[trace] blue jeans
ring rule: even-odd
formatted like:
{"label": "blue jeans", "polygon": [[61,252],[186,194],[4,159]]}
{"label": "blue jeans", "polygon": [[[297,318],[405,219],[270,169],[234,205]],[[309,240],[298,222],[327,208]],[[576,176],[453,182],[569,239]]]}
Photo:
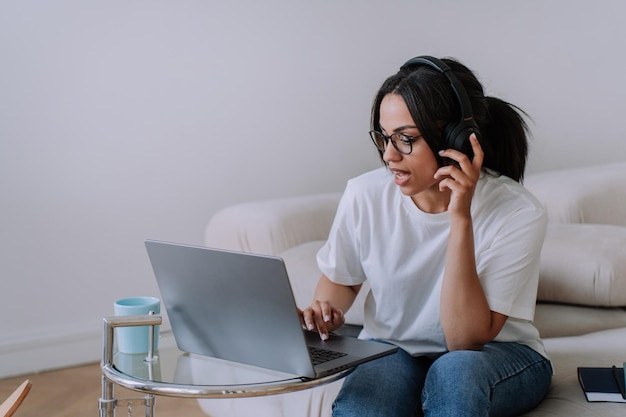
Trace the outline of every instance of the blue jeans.
{"label": "blue jeans", "polygon": [[437,417],[494,417],[517,416],[534,408],[546,396],[552,377],[552,368],[550,362],[531,348],[515,343],[491,342],[480,351],[459,351],[449,352],[433,358],[425,356],[414,357],[401,350],[394,354],[360,365],[347,378],[333,405],[333,417],[357,417],[412,417],[416,416]]}

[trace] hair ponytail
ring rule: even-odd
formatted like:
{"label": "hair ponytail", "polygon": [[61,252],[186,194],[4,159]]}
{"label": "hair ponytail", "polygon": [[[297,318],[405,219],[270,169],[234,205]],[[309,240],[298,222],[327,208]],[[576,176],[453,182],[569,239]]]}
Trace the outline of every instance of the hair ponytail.
{"label": "hair ponytail", "polygon": [[528,152],[527,134],[528,130],[527,123],[522,116],[527,114],[517,107],[498,98],[486,96],[487,116],[485,121],[479,125],[483,138],[488,144],[489,151],[483,162],[483,166],[520,182],[523,180]]}

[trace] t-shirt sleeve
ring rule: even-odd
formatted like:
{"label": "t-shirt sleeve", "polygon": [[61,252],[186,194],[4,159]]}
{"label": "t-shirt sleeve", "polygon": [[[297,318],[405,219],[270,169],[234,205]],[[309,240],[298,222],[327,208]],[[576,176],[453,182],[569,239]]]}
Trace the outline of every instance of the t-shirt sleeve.
{"label": "t-shirt sleeve", "polygon": [[361,266],[359,251],[359,237],[356,232],[359,215],[357,205],[349,182],[341,198],[334,221],[331,228],[328,239],[318,252],[317,257],[318,266],[323,274],[327,276],[331,281],[345,285],[355,285],[362,284],[365,280],[365,275]]}
{"label": "t-shirt sleeve", "polygon": [[528,209],[513,212],[496,234],[488,249],[477,256],[477,271],[484,291],[491,310],[515,318],[532,321],[534,316],[539,275],[539,262],[540,254],[547,227],[547,218],[544,210],[540,208]]}

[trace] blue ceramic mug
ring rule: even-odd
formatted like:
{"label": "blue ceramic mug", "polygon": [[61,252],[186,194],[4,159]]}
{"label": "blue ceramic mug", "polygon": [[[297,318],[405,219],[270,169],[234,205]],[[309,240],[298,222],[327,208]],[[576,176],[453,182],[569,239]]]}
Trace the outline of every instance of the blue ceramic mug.
{"label": "blue ceramic mug", "polygon": [[[115,328],[118,351],[124,353],[146,353],[149,349],[149,326],[133,326],[129,327],[119,327]],[[146,315],[152,312],[155,314],[160,314],[160,300],[155,297],[144,297],[130,297],[117,300],[114,304],[114,314],[117,316]],[[159,326],[155,326],[154,337],[154,350],[158,349],[158,340]]]}

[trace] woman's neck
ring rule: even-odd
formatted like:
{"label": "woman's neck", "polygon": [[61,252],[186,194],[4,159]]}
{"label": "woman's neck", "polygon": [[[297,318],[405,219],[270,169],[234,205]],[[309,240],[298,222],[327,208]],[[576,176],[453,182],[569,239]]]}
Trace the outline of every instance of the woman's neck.
{"label": "woman's neck", "polygon": [[418,208],[425,213],[434,214],[442,213],[447,211],[450,200],[451,190],[439,191],[438,184],[430,188],[415,195],[411,196],[411,199]]}

